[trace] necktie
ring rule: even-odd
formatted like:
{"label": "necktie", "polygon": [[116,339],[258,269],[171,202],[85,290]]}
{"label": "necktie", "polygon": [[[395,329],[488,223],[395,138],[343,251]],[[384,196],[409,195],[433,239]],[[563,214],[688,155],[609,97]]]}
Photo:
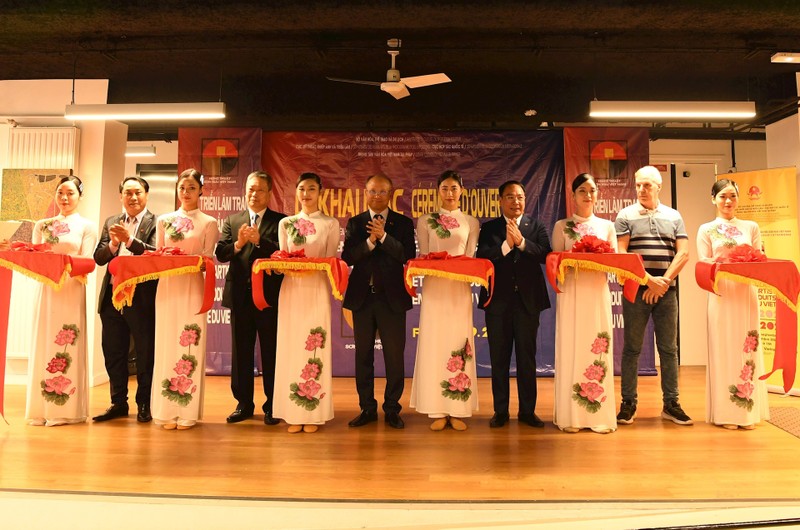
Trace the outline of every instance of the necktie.
{"label": "necktie", "polygon": [[[371,280],[370,278],[371,288],[372,292],[379,292],[383,291],[382,277],[379,265],[377,262],[375,253],[373,251],[372,259],[370,263],[371,267]],[[382,220],[383,216],[380,214],[375,214],[373,217],[373,221],[378,220]]]}
{"label": "necktie", "polygon": [[258,214],[254,214],[252,221],[251,226],[256,227],[258,226],[258,222],[259,216]]}
{"label": "necktie", "polygon": [[[123,224],[129,232],[132,238],[134,236],[133,231],[133,226],[134,228],[136,218],[125,214]],[[127,248],[126,242],[121,242],[118,254],[121,255],[131,255],[131,252]]]}
{"label": "necktie", "polygon": [[383,218],[382,214],[375,214],[373,218],[373,220],[382,220]]}

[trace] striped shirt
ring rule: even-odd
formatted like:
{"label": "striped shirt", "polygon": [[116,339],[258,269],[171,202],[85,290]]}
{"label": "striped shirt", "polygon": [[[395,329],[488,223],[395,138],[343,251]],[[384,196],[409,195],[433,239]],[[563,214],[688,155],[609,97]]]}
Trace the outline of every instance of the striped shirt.
{"label": "striped shirt", "polygon": [[[628,252],[640,254],[643,260],[645,269],[653,276],[664,276],[676,254],[676,239],[688,239],[682,216],[676,210],[659,203],[655,210],[648,210],[637,202],[620,210],[617,216],[615,226],[618,237],[629,236]],[[671,288],[675,285],[673,280]]]}

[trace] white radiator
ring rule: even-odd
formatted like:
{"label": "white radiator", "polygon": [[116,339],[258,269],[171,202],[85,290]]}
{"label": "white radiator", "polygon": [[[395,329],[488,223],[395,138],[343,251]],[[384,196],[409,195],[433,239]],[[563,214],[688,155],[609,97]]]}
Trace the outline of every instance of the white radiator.
{"label": "white radiator", "polygon": [[19,169],[73,169],[76,174],[78,170],[80,130],[74,127],[15,127],[10,130],[9,147],[7,167]]}

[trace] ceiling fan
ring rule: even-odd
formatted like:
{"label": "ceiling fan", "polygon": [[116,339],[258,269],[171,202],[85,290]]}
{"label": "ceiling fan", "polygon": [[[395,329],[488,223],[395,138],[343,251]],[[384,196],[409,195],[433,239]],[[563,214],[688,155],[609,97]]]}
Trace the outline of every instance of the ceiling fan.
{"label": "ceiling fan", "polygon": [[[395,66],[396,57],[400,54],[399,49],[391,49],[386,52],[391,56],[391,67],[387,72],[385,82],[379,82],[327,77],[328,80],[332,81],[356,84],[379,86],[381,90],[388,93],[396,99],[400,99],[410,95],[409,89],[417,88],[451,82],[451,80],[445,73],[440,73],[401,78],[399,70]],[[399,48],[401,44],[400,39],[389,39],[387,43],[391,48]]]}

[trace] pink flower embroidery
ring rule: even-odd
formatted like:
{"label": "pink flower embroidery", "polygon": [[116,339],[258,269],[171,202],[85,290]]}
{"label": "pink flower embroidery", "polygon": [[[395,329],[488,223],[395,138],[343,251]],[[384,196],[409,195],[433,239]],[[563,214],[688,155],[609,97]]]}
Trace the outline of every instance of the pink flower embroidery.
{"label": "pink flower embroidery", "polygon": [[190,379],[183,375],[178,376],[170,379],[170,383],[169,390],[174,392],[177,391],[179,395],[183,395],[187,393],[186,391],[191,387],[193,383],[192,379]]}
{"label": "pink flower embroidery", "polygon": [[605,372],[604,368],[599,365],[593,364],[588,366],[584,373],[584,377],[591,381],[600,381],[604,378]]}
{"label": "pink flower embroidery", "polygon": [[310,334],[306,340],[306,344],[305,349],[308,351],[314,351],[315,349],[323,347],[324,341],[323,337],[320,332]]}
{"label": "pink flower embroidery", "polygon": [[464,359],[460,356],[455,356],[449,358],[447,365],[447,371],[454,373],[458,371],[463,370],[464,366]]}
{"label": "pink flower embroidery", "polygon": [[[61,375],[50,379],[45,379],[45,391],[49,392],[53,392],[58,395],[62,395],[66,394],[66,389],[72,382],[71,380]],[[74,387],[70,393],[70,394],[74,393]]]}
{"label": "pink flower embroidery", "polygon": [[75,331],[71,329],[61,329],[58,333],[54,343],[61,346],[70,345],[74,344],[75,338],[76,338]]}
{"label": "pink flower embroidery", "polygon": [[748,381],[753,379],[753,369],[751,365],[749,364],[745,364],[742,368],[741,374],[740,375],[740,379],[744,381]]}
{"label": "pink flower embroidery", "polygon": [[[598,397],[602,395],[604,391],[602,386],[597,383],[593,382],[588,382],[586,383],[580,383],[580,389],[581,387],[580,395],[585,398],[590,402],[594,402],[598,401]],[[604,397],[602,401],[606,400]]]}
{"label": "pink flower embroidery", "polygon": [[471,381],[469,377],[466,373],[462,372],[454,377],[448,379],[449,385],[449,390],[452,391],[464,392],[471,387]]}
{"label": "pink flower embroidery", "polygon": [[192,220],[186,217],[178,216],[171,223],[175,233],[179,234],[187,232],[193,229],[193,224]]}
{"label": "pink flower embroidery", "polygon": [[318,364],[314,363],[307,363],[303,369],[300,377],[307,380],[312,379],[316,379],[320,373],[320,369]]}
{"label": "pink flower embroidery", "polygon": [[176,363],[174,370],[178,375],[185,375],[187,376],[193,371],[194,367],[193,363],[191,361],[184,359],[179,359]]}
{"label": "pink flower embroidery", "polygon": [[298,384],[298,388],[297,393],[300,397],[306,398],[310,400],[314,398],[321,388],[321,385],[314,380],[310,379]]}
{"label": "pink flower embroidery", "polygon": [[575,232],[576,232],[582,237],[588,235],[596,235],[593,229],[590,224],[584,223],[575,223],[574,228]]}
{"label": "pink flower embroidery", "polygon": [[756,350],[758,345],[758,338],[752,335],[748,335],[745,340],[743,347],[743,352],[748,353],[752,352]]}
{"label": "pink flower embroidery", "polygon": [[70,229],[68,224],[64,222],[58,220],[54,220],[50,225],[50,230],[51,234],[55,237],[68,234],[70,233]]}
{"label": "pink flower embroidery", "polygon": [[750,399],[754,390],[754,386],[751,382],[747,381],[743,383],[736,385],[737,393],[736,391],[736,396],[743,399]]}
{"label": "pink flower embroidery", "polygon": [[63,372],[67,367],[67,360],[62,357],[55,357],[49,361],[46,370],[51,373]]}
{"label": "pink flower embroidery", "polygon": [[591,352],[595,354],[600,354],[608,352],[608,338],[598,336],[593,342],[591,349]]}
{"label": "pink flower embroidery", "polygon": [[438,224],[447,230],[451,230],[459,227],[460,226],[456,218],[445,214],[441,214],[438,218]]}
{"label": "pink flower embroidery", "polygon": [[306,220],[302,218],[298,218],[294,223],[294,225],[299,235],[303,237],[316,234],[316,229],[314,224],[310,221]]}
{"label": "pink flower embroidery", "polygon": [[717,232],[723,236],[728,239],[733,239],[742,235],[742,232],[735,226],[722,223],[717,226]]}
{"label": "pink flower embroidery", "polygon": [[185,347],[192,345],[197,345],[198,338],[196,330],[192,329],[186,329],[182,331],[180,338],[180,346]]}

